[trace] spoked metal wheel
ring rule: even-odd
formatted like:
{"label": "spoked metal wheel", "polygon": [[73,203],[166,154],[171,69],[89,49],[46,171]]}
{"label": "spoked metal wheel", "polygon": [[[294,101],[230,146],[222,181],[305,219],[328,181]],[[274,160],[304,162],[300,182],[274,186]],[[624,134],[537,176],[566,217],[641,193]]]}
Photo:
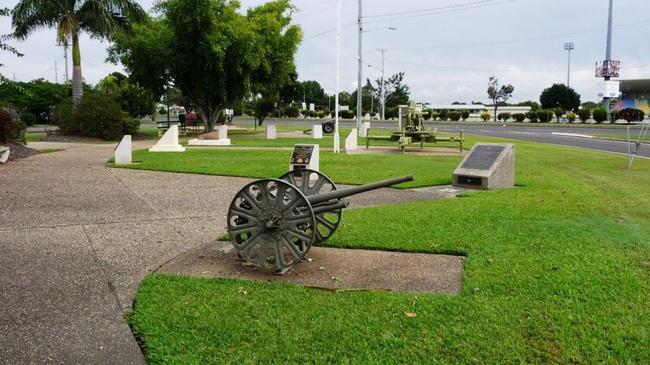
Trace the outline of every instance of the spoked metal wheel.
{"label": "spoked metal wheel", "polygon": [[[300,170],[289,171],[279,178],[297,187],[306,197],[326,192],[337,190],[335,183],[330,178],[315,170],[304,169]],[[316,244],[324,241],[334,234],[341,220],[342,208],[335,210],[316,214],[316,233],[317,239]],[[311,208],[316,208],[316,205]]]}
{"label": "spoked metal wheel", "polygon": [[316,219],[311,206],[305,195],[287,182],[274,179],[266,179],[253,182],[247,185],[237,193],[230,206],[228,213],[228,231],[235,249],[241,257],[261,268],[272,268],[280,272],[301,261],[312,245],[316,240]]}

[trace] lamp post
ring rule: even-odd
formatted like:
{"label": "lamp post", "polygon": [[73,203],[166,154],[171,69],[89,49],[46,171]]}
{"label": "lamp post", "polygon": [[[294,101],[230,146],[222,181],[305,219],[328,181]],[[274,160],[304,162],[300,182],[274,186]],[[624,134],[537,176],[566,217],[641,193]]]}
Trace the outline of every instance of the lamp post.
{"label": "lamp post", "polygon": [[165,68],[165,73],[166,87],[167,110],[167,127],[169,130],[170,126],[170,106],[169,87],[169,78],[170,72],[169,68]]}
{"label": "lamp post", "polygon": [[341,0],[337,0],[337,10],[336,53],[336,83],[335,106],[335,126],[333,146],[333,153],[340,153],[339,119],[339,92],[340,86],[339,82],[340,76],[340,49],[341,27]]}
{"label": "lamp post", "polygon": [[566,42],[568,43],[564,43],[564,49],[569,52],[568,53],[568,64],[567,77],[567,81],[566,86],[570,88],[570,79],[571,59],[571,51],[575,49],[574,44],[573,42]]}

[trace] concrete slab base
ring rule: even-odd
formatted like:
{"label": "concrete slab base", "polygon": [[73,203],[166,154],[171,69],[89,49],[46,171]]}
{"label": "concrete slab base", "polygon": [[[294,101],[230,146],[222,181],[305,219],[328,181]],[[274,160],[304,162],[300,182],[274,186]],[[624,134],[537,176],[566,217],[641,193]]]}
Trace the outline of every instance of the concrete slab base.
{"label": "concrete slab base", "polygon": [[231,140],[229,139],[218,139],[214,140],[204,139],[191,139],[187,142],[189,146],[226,146],[231,145]]}
{"label": "concrete slab base", "polygon": [[311,287],[335,290],[380,290],[414,292],[459,293],[461,286],[461,278],[463,270],[464,257],[460,256],[347,249],[312,247],[305,261],[293,267],[285,275],[275,275],[271,272],[253,267],[243,261],[237,259],[232,246],[229,242],[216,242],[193,249],[173,259],[158,269],[159,273],[185,275],[210,278],[230,278],[245,279],[263,282],[282,282]]}

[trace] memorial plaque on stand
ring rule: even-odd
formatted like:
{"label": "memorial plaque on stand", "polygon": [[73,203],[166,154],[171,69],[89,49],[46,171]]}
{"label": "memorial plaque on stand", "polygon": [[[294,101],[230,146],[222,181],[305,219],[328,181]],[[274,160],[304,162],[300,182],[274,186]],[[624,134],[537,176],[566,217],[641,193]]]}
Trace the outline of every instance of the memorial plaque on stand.
{"label": "memorial plaque on stand", "polygon": [[474,146],[458,167],[453,174],[453,186],[480,189],[490,189],[509,188],[514,186],[515,156],[515,149],[513,144],[507,144],[478,143]]}
{"label": "memorial plaque on stand", "polygon": [[319,171],[319,145],[315,144],[296,144],[293,150],[289,167],[289,171],[304,169],[308,169],[312,170]]}

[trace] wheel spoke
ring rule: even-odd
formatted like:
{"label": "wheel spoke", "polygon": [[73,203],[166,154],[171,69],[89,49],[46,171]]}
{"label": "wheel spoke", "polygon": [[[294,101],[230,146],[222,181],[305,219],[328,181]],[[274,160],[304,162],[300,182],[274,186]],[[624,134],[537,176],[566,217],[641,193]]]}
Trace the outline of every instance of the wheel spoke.
{"label": "wheel spoke", "polygon": [[239,246],[241,246],[238,251],[242,256],[248,255],[248,254],[252,248],[253,247],[254,247],[257,240],[260,236],[260,232],[257,232]]}
{"label": "wheel spoke", "polygon": [[231,226],[234,228],[229,229],[230,233],[232,236],[253,231],[257,232],[259,230],[257,229],[251,229],[257,227],[257,223],[252,223],[244,226]]}
{"label": "wheel spoke", "polygon": [[257,210],[257,212],[261,211],[262,209],[259,205],[259,201],[252,196],[248,190],[249,189],[247,189],[242,192],[246,201],[251,203],[251,206]]}
{"label": "wheel spoke", "polygon": [[306,236],[303,232],[296,230],[293,229],[293,227],[289,227],[287,233],[291,234],[300,239],[303,241],[308,243],[311,242],[311,238]]}
{"label": "wheel spoke", "polygon": [[325,226],[331,231],[335,230],[336,228],[336,226],[332,223],[328,221],[323,217],[321,215],[317,215],[316,218],[317,221]]}
{"label": "wheel spoke", "polygon": [[294,258],[295,262],[301,260],[303,255],[296,247],[287,237],[283,235],[281,240],[285,243],[281,246],[285,246],[287,247]]}
{"label": "wheel spoke", "polygon": [[251,220],[256,221],[257,221],[258,218],[250,213],[250,212],[244,210],[240,208],[235,206],[236,207],[232,207],[229,217],[231,217],[234,215],[242,216]]}

